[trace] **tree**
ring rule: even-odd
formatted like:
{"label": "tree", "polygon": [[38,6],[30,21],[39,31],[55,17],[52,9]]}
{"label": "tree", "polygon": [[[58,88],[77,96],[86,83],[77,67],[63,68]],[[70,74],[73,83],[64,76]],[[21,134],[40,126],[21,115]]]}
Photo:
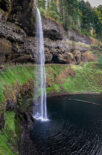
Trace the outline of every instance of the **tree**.
{"label": "tree", "polygon": [[92,8],[89,2],[85,2],[84,0],[38,0],[40,9],[44,15],[49,16],[55,19],[59,22],[63,24],[63,26],[67,29],[72,29],[79,30],[83,33],[87,35],[92,35],[99,38],[101,35],[102,37],[102,5],[101,5],[96,8]]}
{"label": "tree", "polygon": [[96,10],[97,15],[101,24],[102,24],[102,5],[99,5]]}
{"label": "tree", "polygon": [[86,4],[83,0],[79,2],[79,8],[81,12],[81,28],[86,30],[86,31],[90,32],[91,29],[93,24],[92,17],[92,9],[89,2],[86,2]]}

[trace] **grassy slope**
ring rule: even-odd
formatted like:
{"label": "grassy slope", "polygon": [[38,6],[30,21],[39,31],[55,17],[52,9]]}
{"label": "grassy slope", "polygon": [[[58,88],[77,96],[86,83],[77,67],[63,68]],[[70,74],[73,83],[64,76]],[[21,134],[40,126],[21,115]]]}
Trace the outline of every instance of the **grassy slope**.
{"label": "grassy slope", "polygon": [[[97,63],[93,62],[95,63],[90,63],[82,64],[77,66],[73,65],[55,65],[57,64],[46,65],[47,79],[47,86],[48,84],[47,92],[58,92],[77,93],[86,93],[93,92],[102,93],[102,65],[101,63]],[[17,87],[18,83],[21,86],[29,80],[32,80],[33,83],[34,72],[34,68],[33,65],[24,65],[22,66],[13,66],[5,67],[5,71],[1,72],[0,73],[0,101],[2,106],[3,106],[3,102],[5,98],[6,97],[10,95],[12,95],[13,90]],[[14,121],[15,113],[13,112],[6,112],[6,123],[4,129],[1,131],[0,136],[0,155],[11,155],[15,154],[14,147],[12,147],[16,138],[17,137],[18,137],[15,130],[15,125]],[[6,96],[5,95],[5,90],[6,92]]]}
{"label": "grassy slope", "polygon": [[29,80],[32,80],[34,76],[33,73],[33,66],[29,66],[25,65],[24,66],[20,65],[16,66],[13,66],[5,67],[5,70],[0,72],[0,102],[3,102],[5,100],[5,96],[7,97],[6,95],[8,94],[9,98],[10,97],[9,95],[12,94],[12,90],[18,86],[18,84],[21,86]]}
{"label": "grassy slope", "polygon": [[[82,64],[77,66],[71,65],[70,66],[66,65],[63,66],[59,65],[60,66],[53,65],[53,67],[52,67],[57,74],[56,73],[55,79],[57,80],[52,80],[51,87],[48,88],[48,92],[54,92],[52,91],[58,92],[62,91],[70,93],[95,93],[101,93],[102,91],[102,65],[98,63],[85,63],[87,64]],[[73,77],[69,75],[67,70],[71,70],[75,72],[75,75]],[[50,73],[49,76],[52,76],[53,79],[53,77]],[[67,74],[66,75],[66,76],[63,75]],[[64,77],[65,79],[65,80],[63,79]]]}
{"label": "grassy slope", "polygon": [[[16,142],[15,140],[17,136],[16,135],[15,128],[15,124],[14,119],[15,121],[14,116],[15,118],[15,113],[13,112],[6,112],[6,114],[5,119],[6,117],[5,125],[4,129],[1,131],[0,136],[0,155],[14,155],[14,150],[13,146],[17,145],[16,144],[15,142]],[[18,154],[18,152],[16,149],[16,154]]]}
{"label": "grassy slope", "polygon": [[[50,91],[61,91],[63,90],[69,93],[78,93],[97,92],[102,92],[102,67],[101,63],[95,62],[93,63],[91,63],[81,64],[77,66],[73,65],[58,65],[56,64],[46,65],[47,78],[47,82],[50,86],[47,89],[48,93]],[[19,85],[21,86],[26,83],[28,82],[26,81],[32,80],[33,82],[34,74],[34,70],[33,65],[17,65],[19,66],[15,66],[5,67],[5,71],[1,72],[0,73],[0,103],[2,103],[5,99],[5,97],[12,95],[12,91]],[[74,71],[74,76],[70,75],[72,71],[73,73]],[[70,73],[68,72],[70,69]]]}
{"label": "grassy slope", "polygon": [[[5,97],[8,98],[13,95],[14,91],[13,91],[18,85],[18,83],[20,87],[21,86],[29,80],[32,80],[34,76],[34,67],[32,66],[28,66],[24,65],[26,66],[13,66],[5,67],[5,70],[2,72],[0,72],[0,112],[2,113],[4,108],[4,104],[3,102],[5,101]],[[18,137],[16,133],[17,127],[15,131],[15,121],[14,116],[15,118],[15,113],[13,112],[6,112],[5,117],[6,118],[5,123],[6,121],[4,129],[1,131],[0,136],[0,155],[11,155],[15,154],[15,153],[12,153],[16,151],[16,153],[17,154],[18,154],[17,150],[18,149],[14,150],[16,145],[16,141]],[[16,123],[17,125],[17,122]],[[15,147],[12,147],[13,146]]]}

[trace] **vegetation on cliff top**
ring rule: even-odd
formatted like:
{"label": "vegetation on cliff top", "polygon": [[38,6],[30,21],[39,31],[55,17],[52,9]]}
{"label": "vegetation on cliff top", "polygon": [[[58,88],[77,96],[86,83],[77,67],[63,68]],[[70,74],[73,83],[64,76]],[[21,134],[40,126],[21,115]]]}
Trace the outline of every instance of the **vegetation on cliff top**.
{"label": "vegetation on cliff top", "polygon": [[42,0],[38,0],[39,7],[41,11],[44,16],[48,16],[52,18],[53,18],[59,22],[63,24],[66,29],[72,29],[77,30],[86,35],[90,35],[99,39],[102,39],[102,5],[101,5],[96,8],[92,8],[89,2],[85,2],[84,0],[52,0],[48,0],[48,8],[47,12],[45,8],[46,4],[45,5],[46,1]]}

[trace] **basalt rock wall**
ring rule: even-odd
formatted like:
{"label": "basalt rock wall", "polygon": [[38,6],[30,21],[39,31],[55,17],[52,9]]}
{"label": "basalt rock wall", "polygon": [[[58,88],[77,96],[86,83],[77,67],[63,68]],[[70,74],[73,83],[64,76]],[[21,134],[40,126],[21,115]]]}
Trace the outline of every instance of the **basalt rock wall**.
{"label": "basalt rock wall", "polygon": [[[11,1],[5,0],[0,0],[0,65],[6,63],[31,63],[35,62],[35,60],[39,56],[35,54],[36,48],[36,38],[35,40],[36,32],[35,28],[36,22],[36,18],[35,20],[36,15],[34,7],[34,1],[32,0],[9,0]],[[84,36],[74,31],[70,31],[66,32],[63,27],[63,26],[57,23],[53,20],[42,17],[43,29],[44,33],[45,47],[45,53],[46,63],[55,63],[80,64],[80,62],[92,61],[96,59],[95,58],[90,52],[91,51],[90,46],[89,46],[91,42],[90,38]]]}

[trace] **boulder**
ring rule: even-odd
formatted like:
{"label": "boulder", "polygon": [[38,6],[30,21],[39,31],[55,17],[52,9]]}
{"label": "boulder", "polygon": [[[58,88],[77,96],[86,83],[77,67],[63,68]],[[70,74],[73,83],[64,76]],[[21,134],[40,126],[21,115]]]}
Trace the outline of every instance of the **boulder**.
{"label": "boulder", "polygon": [[17,63],[23,63],[21,64],[25,63],[28,63],[32,61],[33,63],[34,61],[34,59],[29,55],[22,55],[18,57],[17,57],[11,61]]}
{"label": "boulder", "polygon": [[0,70],[3,70],[4,69],[4,65],[0,65]]}
{"label": "boulder", "polygon": [[4,38],[12,42],[16,42],[23,43],[25,39],[26,35],[26,34],[20,27],[15,25],[15,24],[7,22],[9,23],[6,23],[0,22],[0,38]]}
{"label": "boulder", "polygon": [[82,61],[86,62],[85,61],[87,60],[89,62],[96,61],[97,59],[97,57],[90,51],[88,51],[82,54]]}
{"label": "boulder", "polygon": [[49,49],[47,48],[45,48],[45,62],[47,63],[51,63],[52,61],[53,55],[51,54]]}
{"label": "boulder", "polygon": [[80,64],[81,60],[81,52],[79,50],[76,50],[72,51],[72,52],[75,58],[76,62],[76,64]]}
{"label": "boulder", "polygon": [[68,33],[68,38],[71,40],[84,43],[89,44],[91,44],[91,39],[87,36],[83,35],[77,31],[73,30],[69,30]]}
{"label": "boulder", "polygon": [[66,52],[67,53],[57,55],[57,54],[53,56],[53,62],[56,63],[69,64],[75,64],[75,62],[76,62],[74,57],[72,53],[68,53]]}
{"label": "boulder", "polygon": [[60,26],[62,25],[55,23],[57,22],[48,18],[44,18],[44,16],[42,22],[44,34],[45,39],[46,38],[48,38],[52,40],[61,40],[65,38],[67,38],[65,31],[63,27],[64,26]]}

